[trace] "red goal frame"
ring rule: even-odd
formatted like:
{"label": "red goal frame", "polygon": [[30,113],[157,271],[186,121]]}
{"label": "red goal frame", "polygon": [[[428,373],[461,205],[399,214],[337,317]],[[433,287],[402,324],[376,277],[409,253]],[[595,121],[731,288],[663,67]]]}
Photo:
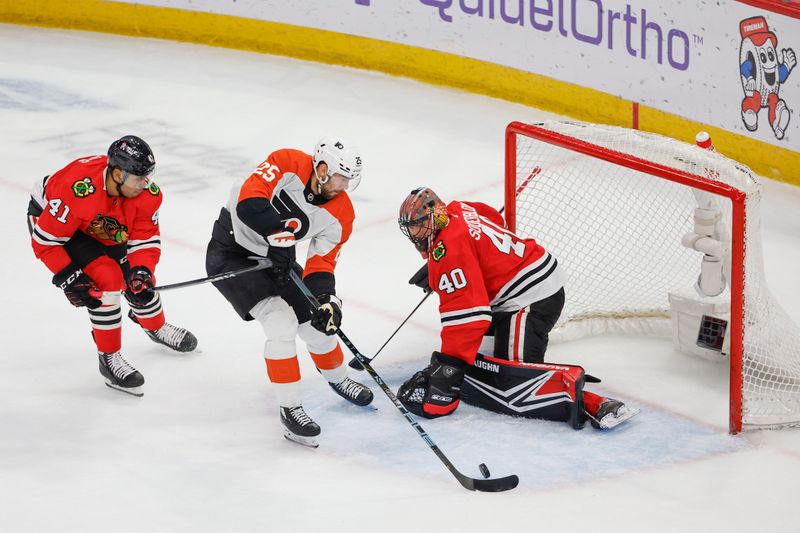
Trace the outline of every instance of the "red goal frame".
{"label": "red goal frame", "polygon": [[732,204],[732,236],[730,341],[729,430],[731,434],[738,434],[742,429],[743,361],[744,282],[745,234],[746,224],[745,207],[746,193],[735,187],[639,158],[605,148],[533,125],[513,121],[506,127],[505,142],[505,215],[508,228],[514,231],[516,226],[516,199],[518,192],[525,187],[530,179],[535,179],[536,174],[531,174],[523,184],[517,185],[516,162],[517,136],[522,135],[631,169],[728,198]]}

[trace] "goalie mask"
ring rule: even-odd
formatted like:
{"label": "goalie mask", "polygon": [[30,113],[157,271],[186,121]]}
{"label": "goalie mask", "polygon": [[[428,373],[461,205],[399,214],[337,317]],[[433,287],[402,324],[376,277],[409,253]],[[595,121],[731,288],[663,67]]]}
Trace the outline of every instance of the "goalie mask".
{"label": "goalie mask", "polygon": [[426,257],[428,252],[433,247],[433,242],[440,230],[448,224],[449,220],[444,202],[429,188],[421,187],[412,191],[401,205],[399,212],[398,223],[401,231],[414,245],[416,249]]}
{"label": "goalie mask", "polygon": [[[326,137],[319,141],[315,147],[313,159],[314,173],[320,185],[326,184],[332,176],[338,174],[348,180],[347,191],[352,193],[359,185],[361,178],[362,162],[359,149],[353,144],[343,138],[335,137]],[[328,168],[326,176],[317,175],[317,167],[324,162]]]}

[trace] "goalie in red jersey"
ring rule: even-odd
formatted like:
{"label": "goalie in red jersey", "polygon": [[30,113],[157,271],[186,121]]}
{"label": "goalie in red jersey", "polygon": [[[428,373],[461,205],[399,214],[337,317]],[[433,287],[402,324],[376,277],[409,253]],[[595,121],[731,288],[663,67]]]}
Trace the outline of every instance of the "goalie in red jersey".
{"label": "goalie in red jersey", "polygon": [[460,400],[506,414],[566,421],[576,428],[581,428],[587,419],[597,428],[612,428],[638,412],[620,402],[583,390],[584,382],[589,378],[579,366],[543,363],[549,334],[559,318],[565,301],[562,271],[556,258],[533,239],[523,239],[508,230],[500,213],[485,204],[474,202],[454,201],[446,205],[431,189],[423,187],[413,190],[401,205],[398,222],[403,233],[427,261],[427,277],[415,276],[411,281],[426,290],[434,290],[440,298],[441,350],[433,353],[429,367],[415,374],[400,387],[397,398],[413,413],[428,418],[449,415],[458,407]]}
{"label": "goalie in red jersey", "polygon": [[192,351],[198,342],[191,333],[166,322],[159,294],[152,289],[155,285],[154,272],[161,254],[158,213],[163,197],[159,188],[150,178],[155,168],[155,159],[148,144],[136,136],[125,136],[112,143],[106,155],[97,155],[79,159],[34,184],[28,208],[28,226],[34,253],[54,275],[52,283],[63,291],[72,305],[88,308],[93,338],[99,354],[99,368],[108,386],[138,396],[142,396],[143,376],[121,356],[121,295],[123,292],[130,308],[129,317],[143,328],[152,340],[179,352]]}

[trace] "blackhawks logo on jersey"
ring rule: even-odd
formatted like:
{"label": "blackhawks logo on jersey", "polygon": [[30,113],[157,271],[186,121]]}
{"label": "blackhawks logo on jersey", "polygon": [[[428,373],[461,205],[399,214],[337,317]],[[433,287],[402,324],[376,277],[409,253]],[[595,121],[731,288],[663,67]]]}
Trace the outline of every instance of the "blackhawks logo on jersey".
{"label": "blackhawks logo on jersey", "polygon": [[86,177],[81,180],[75,181],[72,185],[72,189],[76,197],[83,198],[95,192],[95,188],[91,181],[90,177]]}
{"label": "blackhawks logo on jersey", "polygon": [[99,214],[90,224],[87,229],[88,234],[93,235],[102,240],[109,240],[119,244],[127,242],[129,236],[127,226],[121,224],[115,218]]}
{"label": "blackhawks logo on jersey", "polygon": [[151,195],[156,196],[160,193],[160,188],[153,182],[151,182],[148,187],[147,190]]}
{"label": "blackhawks logo on jersey", "polygon": [[436,262],[440,261],[446,254],[446,248],[443,241],[439,241],[434,248],[431,254],[433,258]]}

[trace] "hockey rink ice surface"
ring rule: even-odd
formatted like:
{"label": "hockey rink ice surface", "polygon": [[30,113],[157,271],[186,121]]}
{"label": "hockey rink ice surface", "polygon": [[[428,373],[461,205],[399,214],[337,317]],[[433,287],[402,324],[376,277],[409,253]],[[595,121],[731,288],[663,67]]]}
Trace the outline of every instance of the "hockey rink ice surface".
{"label": "hockey rink ice surface", "polygon": [[[0,532],[31,532],[547,531],[580,528],[596,532],[649,531],[797,531],[800,490],[800,429],[727,435],[728,369],[672,351],[670,340],[606,336],[550,346],[548,361],[579,364],[604,381],[595,389],[639,407],[642,414],[615,431],[572,430],[565,424],[509,418],[464,405],[451,417],[420,422],[461,472],[479,478],[478,464],[485,462],[494,477],[519,474],[519,488],[502,494],[470,493],[460,486],[366,373],[350,373],[375,391],[375,402],[366,409],[347,404],[329,389],[299,344],[306,411],[322,426],[321,445],[316,451],[285,441],[262,357],[263,333],[258,324],[241,322],[227,303],[209,284],[163,294],[167,320],[197,334],[201,352],[182,356],[154,344],[125,318],[122,353],[146,376],[145,395],[136,399],[103,386],[85,312],[71,307],[33,255],[24,219],[31,184],[79,157],[101,153],[121,134],[137,134],[155,149],[158,184],[166,194],[161,213],[163,255],[157,274],[160,284],[204,277],[204,253],[212,225],[235,179],[250,172],[272,151],[286,146],[311,151],[319,137],[336,132],[360,144],[364,161],[364,180],[352,197],[358,220],[337,269],[337,289],[344,302],[344,331],[364,354],[372,355],[423,296],[405,282],[423,263],[395,226],[397,207],[411,188],[426,183],[446,199],[470,199],[501,206],[504,128],[511,120],[532,121],[555,117],[527,107],[380,74],[197,45],[87,33],[0,25],[0,199],[3,233],[0,381]],[[800,322],[800,189],[770,181],[765,183],[762,214],[766,273],[774,296]],[[394,390],[438,349],[438,313],[432,297],[373,363],[375,368]]]}

